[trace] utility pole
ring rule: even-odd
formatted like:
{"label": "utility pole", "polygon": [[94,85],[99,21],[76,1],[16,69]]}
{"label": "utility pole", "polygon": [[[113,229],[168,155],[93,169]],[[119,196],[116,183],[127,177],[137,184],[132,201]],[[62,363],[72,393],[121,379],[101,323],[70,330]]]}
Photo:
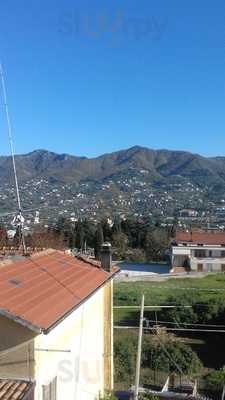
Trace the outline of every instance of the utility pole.
{"label": "utility pole", "polygon": [[135,388],[134,396],[134,400],[138,400],[139,395],[139,391],[140,373],[141,361],[142,343],[143,330],[144,312],[144,295],[142,295],[142,299],[140,317],[139,333],[138,344],[138,349],[136,367]]}
{"label": "utility pole", "polygon": [[224,400],[225,396],[225,384],[223,388],[221,400]]}

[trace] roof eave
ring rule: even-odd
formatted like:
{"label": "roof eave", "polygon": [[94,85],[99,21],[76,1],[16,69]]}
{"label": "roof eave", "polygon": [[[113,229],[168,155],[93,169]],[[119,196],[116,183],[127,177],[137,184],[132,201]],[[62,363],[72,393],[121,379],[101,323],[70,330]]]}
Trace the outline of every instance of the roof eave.
{"label": "roof eave", "polygon": [[21,325],[38,334],[39,334],[43,331],[42,330],[41,328],[37,326],[32,324],[31,322],[24,320],[21,318],[11,314],[9,311],[2,309],[0,309],[0,315],[1,315],[8,318],[9,319]]}

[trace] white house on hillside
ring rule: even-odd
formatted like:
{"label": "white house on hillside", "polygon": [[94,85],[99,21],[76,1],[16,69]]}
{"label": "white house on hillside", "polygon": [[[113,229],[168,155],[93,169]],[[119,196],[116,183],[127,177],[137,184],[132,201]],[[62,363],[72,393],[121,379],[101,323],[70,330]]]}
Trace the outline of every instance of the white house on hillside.
{"label": "white house on hillside", "polygon": [[171,272],[193,271],[200,272],[225,272],[225,233],[220,233],[216,232],[214,233],[194,231],[189,233],[177,232],[175,240],[172,243],[172,268]]}
{"label": "white house on hillside", "polygon": [[6,395],[0,399],[57,400],[94,400],[99,393],[113,388],[113,349],[112,286],[113,278],[117,271],[111,264],[111,253],[109,245],[104,245],[102,256],[102,267],[93,262],[74,258],[59,251],[50,250],[26,258],[21,261],[4,263],[0,264],[0,391]]}

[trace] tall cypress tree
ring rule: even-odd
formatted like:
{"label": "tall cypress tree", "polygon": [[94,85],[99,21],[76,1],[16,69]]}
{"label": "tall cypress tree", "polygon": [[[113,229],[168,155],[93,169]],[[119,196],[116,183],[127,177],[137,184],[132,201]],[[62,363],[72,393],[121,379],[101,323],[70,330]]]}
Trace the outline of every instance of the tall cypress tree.
{"label": "tall cypress tree", "polygon": [[83,227],[82,222],[80,219],[77,223],[76,230],[76,246],[77,248],[82,250],[84,246],[85,236],[84,230]]}
{"label": "tall cypress tree", "polygon": [[104,241],[104,238],[102,226],[101,224],[98,224],[97,229],[95,235],[95,258],[98,260],[100,260],[101,248],[102,245]]}

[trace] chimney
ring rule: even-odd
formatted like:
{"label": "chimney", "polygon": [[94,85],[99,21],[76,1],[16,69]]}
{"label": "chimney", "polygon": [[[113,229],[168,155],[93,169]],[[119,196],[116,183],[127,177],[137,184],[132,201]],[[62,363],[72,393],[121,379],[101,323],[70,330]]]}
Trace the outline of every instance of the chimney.
{"label": "chimney", "polygon": [[109,243],[103,243],[101,250],[101,265],[102,269],[103,269],[108,272],[112,272],[112,251],[111,244]]}

